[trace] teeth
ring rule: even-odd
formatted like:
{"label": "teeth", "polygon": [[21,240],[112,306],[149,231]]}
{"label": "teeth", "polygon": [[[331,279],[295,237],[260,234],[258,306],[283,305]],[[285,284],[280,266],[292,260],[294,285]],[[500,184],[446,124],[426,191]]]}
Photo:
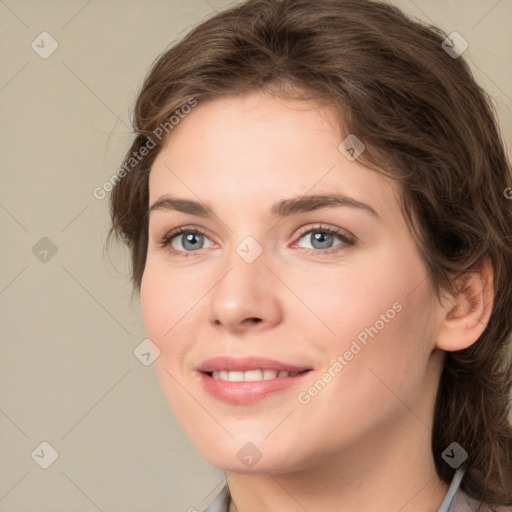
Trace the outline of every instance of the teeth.
{"label": "teeth", "polygon": [[254,370],[243,372],[239,372],[242,373],[243,377],[241,380],[254,381],[263,380],[263,371],[258,369],[259,370]]}
{"label": "teeth", "polygon": [[213,371],[211,376],[215,379],[219,379],[232,382],[253,381],[270,380],[270,379],[287,377],[296,375],[301,372],[278,371],[267,369],[256,369],[258,370],[242,371]]}
{"label": "teeth", "polygon": [[277,371],[273,370],[264,370],[263,372],[263,376],[264,380],[269,380],[277,377]]}

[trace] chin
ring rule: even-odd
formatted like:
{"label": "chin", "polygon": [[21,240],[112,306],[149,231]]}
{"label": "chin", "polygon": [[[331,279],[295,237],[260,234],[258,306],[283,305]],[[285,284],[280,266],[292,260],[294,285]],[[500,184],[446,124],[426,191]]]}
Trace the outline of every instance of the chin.
{"label": "chin", "polygon": [[206,443],[203,437],[200,444],[195,445],[197,451],[211,465],[221,470],[239,473],[253,473],[270,472],[276,474],[297,470],[300,461],[295,458],[297,450],[292,446],[287,450],[281,446],[279,451],[269,440],[258,442],[247,441],[247,435],[245,434],[242,441],[232,437],[222,443],[217,439]]}

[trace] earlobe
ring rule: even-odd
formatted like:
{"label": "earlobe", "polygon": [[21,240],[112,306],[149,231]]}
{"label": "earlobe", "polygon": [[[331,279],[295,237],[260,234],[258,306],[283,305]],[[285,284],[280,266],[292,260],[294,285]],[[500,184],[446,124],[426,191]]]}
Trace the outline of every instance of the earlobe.
{"label": "earlobe", "polygon": [[441,306],[441,313],[442,317],[436,339],[436,348],[448,351],[455,351],[467,348],[477,341],[487,326],[492,310],[494,294],[493,281],[493,270],[489,259],[484,259],[478,267],[464,275],[458,283],[458,294]]}

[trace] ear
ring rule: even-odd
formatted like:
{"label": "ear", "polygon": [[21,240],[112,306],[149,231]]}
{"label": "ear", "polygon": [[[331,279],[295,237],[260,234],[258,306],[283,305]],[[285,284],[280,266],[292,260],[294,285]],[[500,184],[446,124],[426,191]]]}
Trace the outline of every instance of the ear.
{"label": "ear", "polygon": [[456,296],[450,296],[441,309],[441,320],[437,334],[436,347],[446,351],[455,351],[464,349],[476,342],[487,326],[492,310],[494,296],[493,277],[493,270],[490,262],[486,257],[478,267],[466,273],[457,283],[458,292]]}

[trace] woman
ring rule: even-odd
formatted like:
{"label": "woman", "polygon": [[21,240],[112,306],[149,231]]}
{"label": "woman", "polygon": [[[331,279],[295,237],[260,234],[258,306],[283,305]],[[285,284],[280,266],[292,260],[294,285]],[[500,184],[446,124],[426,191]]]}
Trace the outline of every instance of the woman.
{"label": "woman", "polygon": [[488,96],[475,82],[461,54],[465,47],[462,38],[407,19],[395,6],[364,0],[250,0],[204,22],[156,60],[139,93],[134,114],[135,137],[111,196],[112,231],[131,248],[133,288],[140,293],[145,330],[155,352],[155,364],[166,398],[185,433],[207,461],[226,472],[226,484],[205,511],[251,512],[263,510],[445,512],[508,510],[512,502],[512,434],[508,414],[511,379],[509,348],[512,307],[512,250],[511,171]]}

